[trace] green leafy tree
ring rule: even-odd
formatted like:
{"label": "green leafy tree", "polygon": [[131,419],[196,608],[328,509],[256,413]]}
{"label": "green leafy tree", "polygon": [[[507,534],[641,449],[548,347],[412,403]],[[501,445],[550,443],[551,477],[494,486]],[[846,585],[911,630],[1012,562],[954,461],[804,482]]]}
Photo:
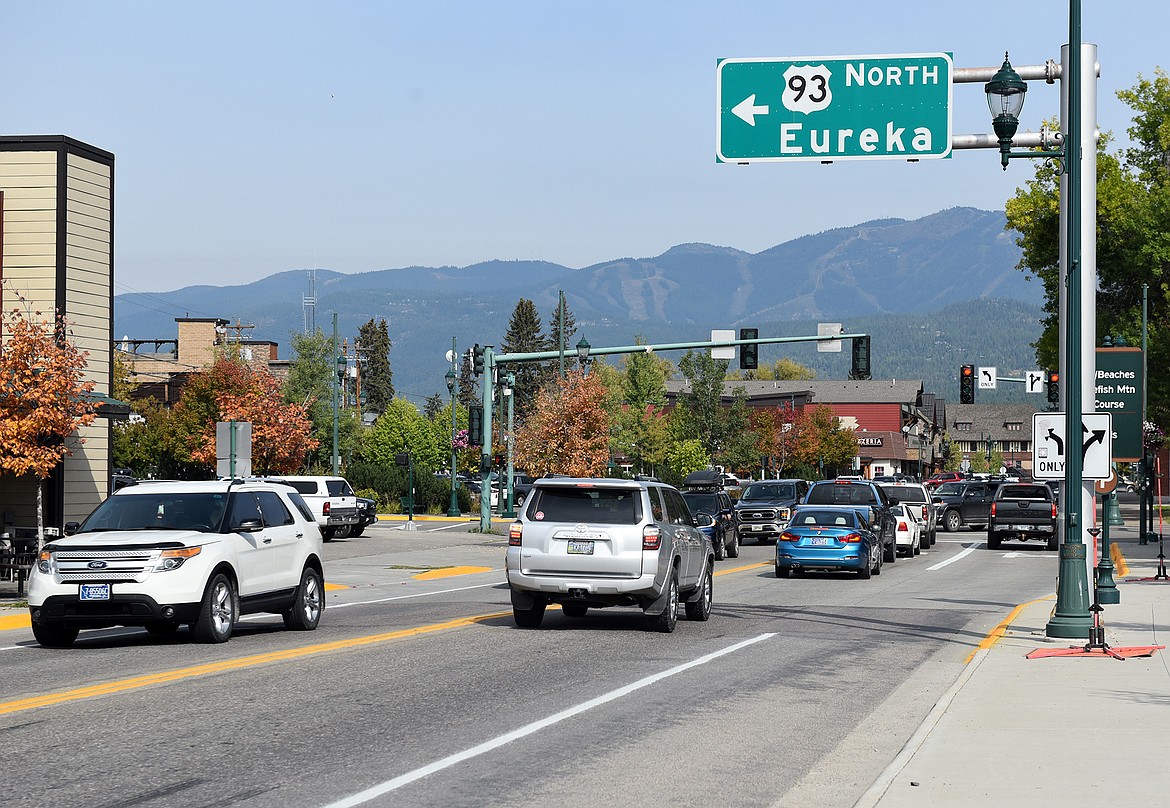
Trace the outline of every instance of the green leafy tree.
{"label": "green leafy tree", "polygon": [[680,398],[680,403],[685,416],[686,437],[698,439],[703,445],[709,458],[719,456],[728,438],[735,429],[743,428],[741,423],[730,421],[730,412],[722,403],[725,376],[729,360],[714,360],[707,350],[688,351],[679,364],[679,368],[688,383]]}
{"label": "green leafy tree", "polygon": [[[1149,286],[1148,366],[1155,369],[1170,363],[1170,285],[1165,282],[1170,267],[1170,79],[1160,68],[1152,80],[1140,77],[1134,87],[1117,94],[1136,113],[1127,132],[1134,145],[1117,153],[1109,152],[1110,137],[1099,138],[1097,160],[1097,333],[1123,336],[1132,344],[1139,344],[1143,283]],[[1059,176],[1055,167],[1039,163],[1032,178],[1006,205],[1008,228],[1018,233],[1017,242],[1024,251],[1018,268],[1037,276],[1044,285],[1046,302],[1043,334],[1034,346],[1041,367],[1057,368],[1059,337]],[[1170,375],[1153,373],[1146,381],[1149,419],[1164,424],[1170,421]]]}
{"label": "green leafy tree", "polygon": [[438,424],[424,417],[415,405],[405,399],[395,397],[369,430],[363,445],[363,459],[369,462],[394,465],[397,453],[408,452],[412,455],[415,470],[434,471],[448,465],[450,448],[449,421],[445,431],[440,433]]}
{"label": "green leafy tree", "polygon": [[770,365],[760,365],[756,370],[742,371],[735,371],[729,378],[741,378],[753,380],[813,380],[817,378],[816,371],[789,358],[785,357]]}
{"label": "green leafy tree", "polygon": [[701,441],[697,439],[689,439],[673,443],[667,451],[667,468],[666,481],[676,485],[680,484],[691,472],[707,468],[710,464],[710,457]]}
{"label": "green leafy tree", "polygon": [[802,440],[796,451],[796,459],[816,469],[825,478],[835,476],[843,468],[851,464],[851,460],[857,453],[857,440],[853,430],[842,427],[839,419],[828,405],[819,405],[803,410],[806,420],[802,430]]}
{"label": "green leafy tree", "polygon": [[376,322],[373,318],[360,327],[357,344],[359,357],[364,361],[361,373],[362,392],[366,395],[365,410],[382,414],[395,396],[390,359],[391,342],[388,331],[387,321],[383,318]]}
{"label": "green leafy tree", "polygon": [[[292,333],[291,342],[294,356],[282,389],[285,403],[305,405],[311,425],[311,436],[316,442],[316,448],[308,452],[304,466],[310,470],[329,470],[332,465],[331,455],[333,443],[333,385],[336,368],[331,337],[317,329],[310,334]],[[354,409],[341,407],[338,416],[338,452],[341,457],[348,459],[356,455],[360,445],[360,426]]]}

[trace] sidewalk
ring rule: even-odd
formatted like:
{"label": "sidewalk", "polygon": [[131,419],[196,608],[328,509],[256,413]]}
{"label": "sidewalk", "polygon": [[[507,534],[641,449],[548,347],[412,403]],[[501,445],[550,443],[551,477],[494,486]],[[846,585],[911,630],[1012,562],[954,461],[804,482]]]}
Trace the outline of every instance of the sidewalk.
{"label": "sidewalk", "polygon": [[[1084,645],[1072,640],[1046,638],[1045,628],[1056,602],[1054,596],[1023,605],[991,648],[977,651],[954,686],[944,695],[895,760],[855,805],[861,807],[1058,805],[1064,808],[1083,806],[1158,804],[1162,785],[1162,769],[1170,755],[1170,649],[1122,660],[1105,657],[1059,657],[1026,659],[1031,651]],[[1108,644],[1115,648],[1170,645],[1170,581],[1146,580],[1157,574],[1159,544],[1139,545],[1136,508],[1121,510],[1127,526],[1111,528],[1111,535],[1129,568],[1126,575],[1115,572],[1121,603],[1104,606],[1102,617]],[[1170,532],[1165,547],[1170,556]]]}

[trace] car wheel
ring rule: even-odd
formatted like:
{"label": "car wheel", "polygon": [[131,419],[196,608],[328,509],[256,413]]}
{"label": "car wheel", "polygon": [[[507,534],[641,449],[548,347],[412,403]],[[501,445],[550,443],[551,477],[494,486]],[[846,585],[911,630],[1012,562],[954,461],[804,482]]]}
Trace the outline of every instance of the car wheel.
{"label": "car wheel", "polygon": [[997,533],[989,533],[987,539],[987,546],[989,550],[999,550],[1001,546],[1001,536]]}
{"label": "car wheel", "polygon": [[353,526],[349,533],[349,537],[353,538],[361,536],[364,532],[365,526],[361,525],[359,526]]}
{"label": "car wheel", "polygon": [[693,621],[708,621],[712,609],[713,593],[713,569],[708,565],[700,586],[702,593],[698,601],[685,603],[685,611],[687,619]]}
{"label": "car wheel", "polygon": [[158,636],[166,636],[175,633],[179,627],[179,623],[168,621],[154,621],[144,625],[145,630],[150,634]]}
{"label": "car wheel", "polygon": [[775,576],[778,578],[789,578],[790,569],[786,567],[783,567],[776,563],[775,568]]}
{"label": "car wheel", "polygon": [[231,637],[236,617],[236,602],[235,593],[230,579],[224,573],[217,573],[209,582],[200,606],[198,616],[191,627],[192,633],[195,640],[202,643],[223,643]]}
{"label": "car wheel", "polygon": [[664,633],[672,633],[676,627],[679,598],[678,593],[678,577],[677,570],[672,570],[667,583],[667,605],[661,614],[654,616],[653,622],[656,629]]}
{"label": "car wheel", "polygon": [[1048,537],[1047,542],[1046,549],[1050,551],[1054,551],[1058,550],[1058,537],[1054,534]]}
{"label": "car wheel", "polygon": [[714,538],[714,552],[716,560],[722,560],[726,557],[725,546],[725,536],[718,536]]}
{"label": "car wheel", "polygon": [[562,606],[563,615],[573,618],[580,618],[585,617],[588,611],[588,607],[583,605],[571,604],[566,604]]}
{"label": "car wheel", "polygon": [[546,607],[546,602],[541,598],[536,598],[532,607],[528,609],[523,609],[513,606],[514,620],[517,626],[521,628],[538,628],[542,623]]}
{"label": "car wheel", "polygon": [[738,535],[734,530],[732,533],[732,542],[727,551],[727,556],[730,558],[738,558],[740,554],[740,545]]}
{"label": "car wheel", "polygon": [[324,608],[323,587],[321,576],[316,570],[310,567],[303,571],[301,581],[295,593],[292,608],[282,613],[283,622],[287,628],[300,631],[310,631],[315,629],[319,623]]}
{"label": "car wheel", "polygon": [[345,539],[350,537],[353,527],[352,525],[342,525],[333,529],[333,538],[338,539]]}
{"label": "car wheel", "polygon": [[897,544],[895,540],[883,546],[883,561],[887,563],[895,563],[897,560]]}
{"label": "car wheel", "polygon": [[321,532],[322,538],[324,542],[330,542],[334,538],[335,532],[335,528],[321,528]]}
{"label": "car wheel", "polygon": [[871,548],[872,574],[876,576],[881,574],[883,563],[882,553],[877,547]]}
{"label": "car wheel", "polygon": [[922,540],[920,534],[914,541],[911,550],[911,555],[916,556],[920,555],[922,550]]}
{"label": "car wheel", "polygon": [[871,579],[872,571],[869,558],[856,573],[858,577],[863,580],[867,580]]}
{"label": "car wheel", "polygon": [[954,532],[958,531],[962,523],[962,519],[958,511],[952,510],[946,513],[944,517],[944,529],[948,532]]}
{"label": "car wheel", "polygon": [[79,633],[78,628],[69,628],[62,625],[32,622],[32,630],[35,638],[41,646],[51,648],[68,648],[72,646]]}

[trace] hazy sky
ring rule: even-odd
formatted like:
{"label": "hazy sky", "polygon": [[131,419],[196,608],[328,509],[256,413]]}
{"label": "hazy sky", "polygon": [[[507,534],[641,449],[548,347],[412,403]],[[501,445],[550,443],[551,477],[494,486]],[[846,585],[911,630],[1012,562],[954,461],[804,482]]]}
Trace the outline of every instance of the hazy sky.
{"label": "hazy sky", "polygon": [[[330,2],[37,2],[0,0],[0,135],[65,134],[116,154],[115,291],[162,291],[198,283],[229,286],[286,270],[319,267],[349,273],[415,265],[464,265],[490,259],[542,259],[577,268],[614,258],[656,256],[677,243],[704,242],[758,252],[797,236],[883,217],[916,218],[953,205],[1002,210],[1004,201],[1033,174],[1031,161],[1014,161],[1005,174],[991,150],[960,151],[948,160],[730,165],[715,162],[717,58],[953,52],[955,67],[998,66],[1006,49],[1016,67],[1057,60],[1068,37],[1068,3],[1044,0],[1008,5],[925,2],[734,2]],[[1123,140],[1132,116],[1114,93],[1170,64],[1170,5],[1163,0],[1084,2],[1083,40],[1100,46],[1099,125]],[[954,132],[991,131],[981,84],[954,87]],[[1058,87],[1032,83],[1020,127],[1033,130],[1059,111]]]}

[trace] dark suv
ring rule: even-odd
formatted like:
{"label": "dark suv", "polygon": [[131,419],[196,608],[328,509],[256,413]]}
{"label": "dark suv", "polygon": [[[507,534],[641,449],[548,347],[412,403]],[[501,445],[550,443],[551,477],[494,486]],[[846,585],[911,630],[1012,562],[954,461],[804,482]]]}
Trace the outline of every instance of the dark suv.
{"label": "dark suv", "polygon": [[933,491],[932,498],[936,506],[939,523],[948,532],[957,531],[962,525],[967,525],[974,529],[982,530],[987,524],[992,500],[1001,482],[989,479],[976,481],[948,482],[941,485]]}
{"label": "dark suv", "polygon": [[734,524],[733,505],[731,498],[724,490],[720,473],[712,471],[697,471],[687,476],[682,487],[682,494],[692,514],[705,513],[713,517],[713,524],[700,529],[710,538],[714,548],[716,561],[726,558],[735,558],[739,556],[739,543]]}
{"label": "dark suv", "polygon": [[783,479],[752,482],[745,486],[734,508],[734,531],[738,542],[751,538],[760,542],[775,541],[788,523],[794,506],[802,502],[809,489],[809,482],[799,479]]}

